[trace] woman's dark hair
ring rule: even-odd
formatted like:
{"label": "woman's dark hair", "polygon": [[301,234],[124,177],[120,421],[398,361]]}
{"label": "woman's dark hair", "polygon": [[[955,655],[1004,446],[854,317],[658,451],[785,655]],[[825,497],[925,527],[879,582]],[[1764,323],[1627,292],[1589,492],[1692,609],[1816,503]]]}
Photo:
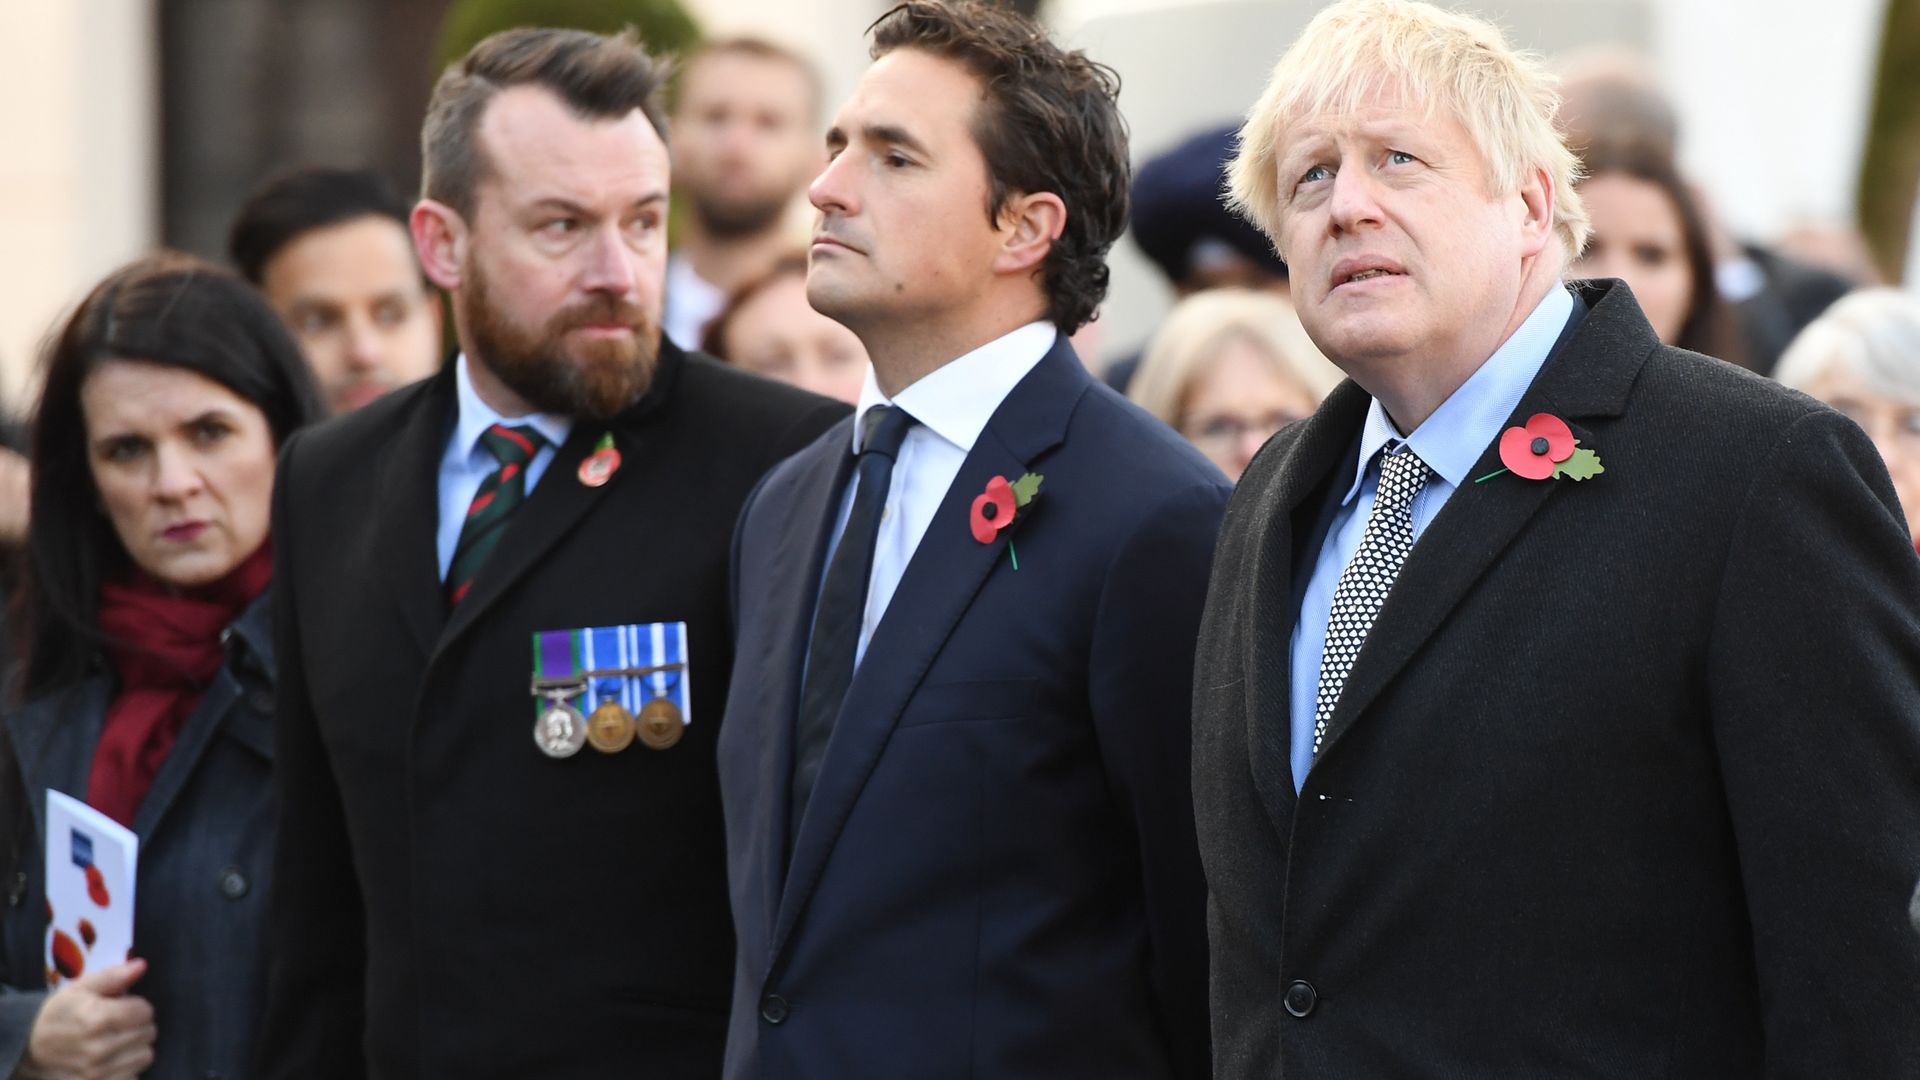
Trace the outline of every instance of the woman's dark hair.
{"label": "woman's dark hair", "polygon": [[789,277],[799,277],[804,281],[808,268],[808,255],[804,252],[796,251],[782,255],[764,272],[747,280],[730,293],[723,307],[708,324],[703,334],[700,345],[701,351],[730,363],[734,360],[728,354],[727,337],[740,310],[754,298],[775,284]]}
{"label": "woman's dark hair", "polygon": [[262,411],[277,447],[298,428],[324,415],[309,370],[279,318],[254,289],[232,274],[191,256],[164,252],[146,256],[112,273],[91,292],[51,339],[44,357],[45,381],[32,427],[31,525],[27,545],[28,572],[16,597],[13,635],[21,654],[21,696],[30,699],[86,678],[100,644],[96,611],[100,584],[126,566],[127,555],[110,521],[100,512],[89,466],[81,391],[89,376],[104,362],[123,358],[183,369],[217,382]]}
{"label": "woman's dark hair", "polygon": [[1059,196],[1066,208],[1066,224],[1041,266],[1050,322],[1069,335],[1092,319],[1108,288],[1107,252],[1127,225],[1130,182],[1127,130],[1116,105],[1120,79],[1111,68],[1054,44],[1040,25],[1009,8],[973,0],[908,0],[881,16],[872,26],[874,60],[898,49],[915,49],[959,63],[983,83],[984,100],[975,117],[972,135],[986,162],[990,189],[988,220],[996,225],[1010,195],[1049,192]]}
{"label": "woman's dark hair", "polygon": [[1599,139],[1582,151],[1582,176],[1587,180],[1606,174],[1619,174],[1659,186],[1673,206],[1682,229],[1683,251],[1691,272],[1692,288],[1684,319],[1673,345],[1720,359],[1741,367],[1751,367],[1751,354],[1732,308],[1718,292],[1710,239],[1701,207],[1670,156],[1656,144],[1641,141]]}

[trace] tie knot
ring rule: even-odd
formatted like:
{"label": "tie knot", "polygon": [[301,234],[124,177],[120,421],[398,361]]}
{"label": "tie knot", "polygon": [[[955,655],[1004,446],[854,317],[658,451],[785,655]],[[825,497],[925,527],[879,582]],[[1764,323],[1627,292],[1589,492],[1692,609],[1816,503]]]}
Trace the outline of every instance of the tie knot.
{"label": "tie knot", "polygon": [[485,430],[479,438],[482,444],[502,466],[515,465],[524,467],[547,441],[536,429],[529,425],[509,427],[503,424],[495,423]]}
{"label": "tie knot", "polygon": [[876,453],[891,459],[895,459],[909,429],[916,423],[916,419],[904,410],[896,406],[879,405],[871,408],[862,418],[862,433],[861,454]]}
{"label": "tie knot", "polygon": [[1410,505],[1427,480],[1430,472],[1429,467],[1404,443],[1383,458],[1376,501],[1395,506]]}

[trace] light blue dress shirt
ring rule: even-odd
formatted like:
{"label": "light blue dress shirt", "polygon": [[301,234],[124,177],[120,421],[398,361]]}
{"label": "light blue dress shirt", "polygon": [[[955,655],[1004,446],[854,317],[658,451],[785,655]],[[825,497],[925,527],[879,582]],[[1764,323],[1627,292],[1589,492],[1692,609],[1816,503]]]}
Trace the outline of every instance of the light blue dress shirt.
{"label": "light blue dress shirt", "polygon": [[1376,399],[1368,410],[1350,486],[1332,520],[1306,587],[1290,645],[1291,679],[1290,765],[1297,793],[1311,765],[1317,689],[1331,607],[1340,576],[1358,548],[1376,497],[1380,458],[1405,442],[1433,472],[1411,508],[1415,543],[1485,451],[1495,441],[1537,375],[1573,313],[1573,296],[1565,287],[1551,289],[1518,329],[1410,435],[1402,436]]}
{"label": "light blue dress shirt", "polygon": [[440,578],[445,580],[468,509],[482,482],[499,467],[499,462],[480,442],[480,436],[495,422],[511,426],[530,425],[548,440],[529,462],[525,478],[525,493],[530,496],[571,429],[571,418],[554,414],[538,413],[516,418],[504,418],[481,400],[473,384],[464,352],[456,361],[456,395],[458,412],[454,430],[442,457],[438,475],[438,507],[437,550]]}

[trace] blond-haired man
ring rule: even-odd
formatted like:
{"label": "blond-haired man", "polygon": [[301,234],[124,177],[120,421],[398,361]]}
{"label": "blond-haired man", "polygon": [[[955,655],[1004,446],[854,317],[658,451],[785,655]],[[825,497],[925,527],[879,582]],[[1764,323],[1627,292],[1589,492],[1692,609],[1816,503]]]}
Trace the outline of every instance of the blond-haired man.
{"label": "blond-haired man", "polygon": [[1349,0],[1322,11],[1281,59],[1244,129],[1231,192],[1289,260],[1295,303],[1312,338],[1350,377],[1309,420],[1283,430],[1250,465],[1229,506],[1199,645],[1194,719],[1196,816],[1209,887],[1215,1061],[1220,1076],[1896,1076],[1920,1061],[1920,945],[1904,927],[1906,897],[1920,865],[1920,575],[1890,482],[1865,435],[1836,413],[1730,366],[1660,345],[1624,284],[1560,280],[1586,229],[1546,77],[1486,24],[1406,0]]}

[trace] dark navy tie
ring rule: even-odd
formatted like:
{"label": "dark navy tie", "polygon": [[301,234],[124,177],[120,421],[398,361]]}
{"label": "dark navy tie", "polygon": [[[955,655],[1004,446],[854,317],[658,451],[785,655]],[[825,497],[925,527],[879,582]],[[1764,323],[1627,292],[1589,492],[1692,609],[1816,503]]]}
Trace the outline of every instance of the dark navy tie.
{"label": "dark navy tie", "polygon": [[856,468],[857,484],[852,508],[826,573],[814,620],[795,734],[794,766],[791,789],[790,842],[797,833],[835,723],[854,674],[857,647],[862,630],[878,530],[897,453],[915,419],[897,406],[874,406],[862,418],[862,444]]}

